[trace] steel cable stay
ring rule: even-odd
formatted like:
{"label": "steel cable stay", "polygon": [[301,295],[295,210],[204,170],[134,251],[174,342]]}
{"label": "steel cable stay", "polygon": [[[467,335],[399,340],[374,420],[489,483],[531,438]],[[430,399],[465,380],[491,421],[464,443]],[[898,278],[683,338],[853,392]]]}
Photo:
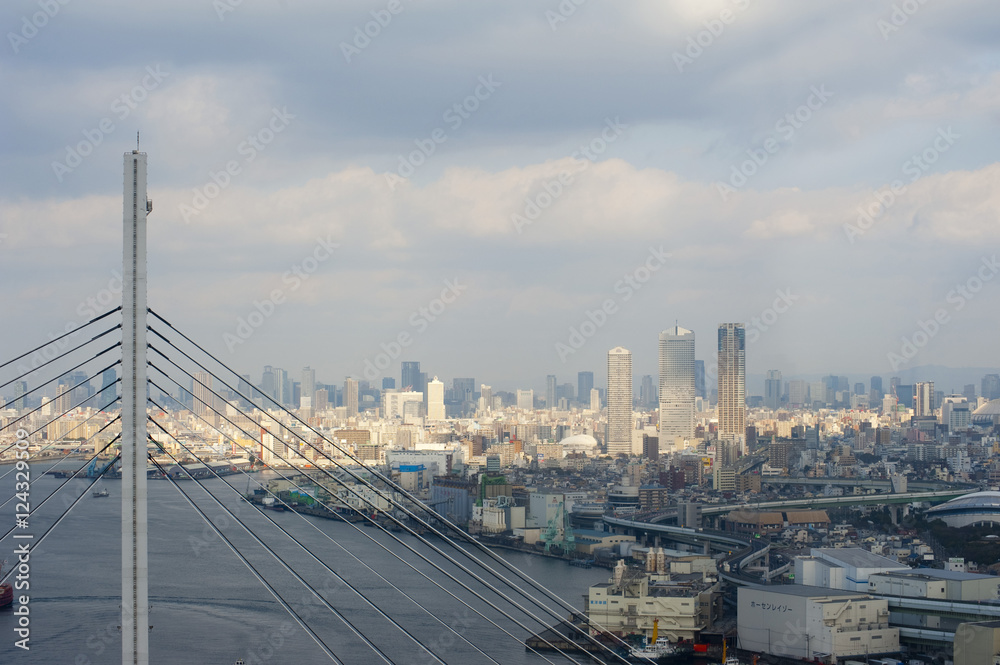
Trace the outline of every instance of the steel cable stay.
{"label": "steel cable stay", "polygon": [[[418,638],[385,612],[358,589],[314,554],[311,550],[294,538],[288,531],[278,524],[259,507],[250,503],[256,511],[326,570],[354,592],[369,606],[411,639],[433,658],[443,665],[448,665],[442,660]],[[149,418],[151,422],[198,462],[203,464],[210,470],[214,477],[220,480],[229,488],[241,496],[240,492],[225,480],[201,458],[171,434],[161,425],[153,419]],[[221,506],[221,501],[202,483],[200,479],[195,479],[206,493],[210,494]],[[331,611],[338,612],[324,598],[323,602]],[[227,511],[236,521],[241,519],[237,516],[232,514],[227,507]],[[248,526],[241,521],[242,526],[249,530]],[[175,461],[173,455],[166,453]],[[158,407],[154,401],[148,400],[152,403]]]}
{"label": "steel cable stay", "polygon": [[[43,505],[64,487],[70,481],[80,476],[77,475],[86,465],[80,467],[74,475],[68,477],[43,499],[36,504],[33,509],[29,510],[28,515],[33,515],[35,511]],[[87,460],[87,464],[97,458],[100,454],[106,450],[116,441],[121,437],[119,435],[115,437],[99,451],[95,452],[94,456]],[[17,525],[13,526],[7,532],[0,536],[0,543],[4,540],[13,532],[17,529]],[[103,477],[103,474],[96,477],[90,487]],[[121,456],[117,454],[112,463],[116,462]],[[5,505],[12,499],[8,499],[3,505]]]}
{"label": "steel cable stay", "polygon": [[[452,531],[461,535],[464,541],[470,543],[532,586],[558,602],[576,617],[581,613],[537,582],[517,569],[477,541],[470,538],[455,525],[435,513],[381,473],[373,470],[374,475],[429,514],[446,524]],[[486,565],[469,551],[463,548],[445,534],[432,526],[390,496],[387,500],[421,525],[442,539],[490,574],[549,615],[562,622],[560,615],[497,571]],[[276,423],[296,438],[336,465],[357,481],[378,491],[371,483],[330,457],[326,453],[276,418]],[[360,466],[364,466],[356,457],[312,428],[269,396],[262,395],[280,410],[301,424],[318,437],[340,451]],[[150,331],[236,394],[248,399],[245,395],[182,350],[153,328],[149,327]],[[568,626],[594,645],[624,662],[621,657],[604,644],[594,638],[589,632],[570,622]],[[193,381],[207,390],[215,392],[150,344],[149,348],[166,359]],[[233,375],[243,379],[223,363],[175,328],[171,327],[175,331]],[[494,588],[496,593],[544,626],[545,623]],[[429,546],[468,573],[468,569],[452,559],[428,541]],[[609,635],[600,625],[588,620],[589,624]],[[625,642],[616,636],[612,636],[619,645],[628,646]],[[389,514],[389,518],[404,528],[410,530]],[[157,313],[149,311],[159,319],[164,320]]]}
{"label": "steel cable stay", "polygon": [[[340,612],[334,608],[311,584],[300,576],[286,561],[264,542],[240,519],[200,483],[185,469],[189,478],[195,481],[204,492],[223,510],[245,530],[257,544],[263,548],[291,575],[311,592],[314,597],[326,606],[358,637],[387,664],[394,665],[393,661],[386,655]],[[222,532],[203,511],[154,458],[153,463],[159,470],[181,493],[189,503],[213,529],[216,533],[279,601],[282,605],[314,639],[321,648],[336,662],[341,662],[327,644],[320,638],[263,577],[256,568]],[[180,467],[180,464],[169,452],[165,453]]]}
{"label": "steel cable stay", "polygon": [[47,342],[16,357],[0,365],[0,370],[18,361],[55,343],[68,336],[75,335],[92,324],[107,317],[121,310],[121,306],[119,306],[103,314],[92,319],[81,326],[52,339]]}
{"label": "steel cable stay", "polygon": [[[84,490],[63,512],[46,530],[39,538],[33,538],[31,541],[30,549],[35,550],[45,539],[63,520],[69,513],[92,488],[101,478],[97,476]],[[63,483],[58,487],[32,510],[29,514],[33,515],[35,511],[50,498],[66,485]],[[0,584],[5,581],[17,570],[17,566],[14,566],[0,577]],[[2,540],[14,530],[12,527],[0,540]],[[120,455],[113,460],[116,461],[120,458]]]}
{"label": "steel cable stay", "polygon": [[[26,439],[28,439],[44,429],[49,425],[67,415],[80,406],[81,403],[73,406],[69,409],[49,420],[39,427],[28,433]],[[67,435],[72,432],[106,410],[111,405],[120,400],[120,397],[116,397],[113,401],[106,405],[83,421],[66,432]],[[53,441],[37,451],[40,453],[54,445],[55,441]],[[16,443],[0,450],[0,456],[16,444]],[[7,476],[10,472],[0,475],[0,480]],[[119,383],[121,379],[117,379],[115,383]]]}
{"label": "steel cable stay", "polygon": [[[489,582],[464,566],[442,551],[420,534],[415,531],[408,525],[388,514],[389,519],[429,548],[464,572],[477,582],[485,587],[512,606],[544,627],[547,627],[546,623],[511,599]],[[530,628],[502,609],[493,602],[487,599],[408,544],[386,529],[362,510],[351,506],[353,510],[374,526],[440,572],[445,575],[530,634],[532,633]],[[367,500],[351,487],[325,469],[319,468],[318,470],[349,492],[362,503],[367,503]],[[239,427],[211,405],[203,400],[199,399],[205,406],[226,421],[252,439],[253,435]],[[182,385],[150,361],[151,367],[171,380],[174,384],[183,389]],[[578,662],[563,651],[543,638],[546,644],[573,662]],[[190,375],[168,358],[163,356],[172,364],[186,374]],[[252,421],[247,414],[237,408],[237,412]],[[365,484],[381,494],[381,491],[367,483]],[[152,382],[161,392],[167,393],[161,387]],[[294,469],[302,471],[286,460]],[[364,534],[370,539],[370,534]],[[352,525],[357,530],[357,525]]]}
{"label": "steel cable stay", "polygon": [[[283,505],[296,515],[306,524],[407,599],[423,612],[449,630],[485,657],[498,665],[498,662],[422,605],[364,561],[300,513],[293,511],[285,501],[265,487],[265,492]],[[422,571],[351,522],[347,522],[354,530],[363,535],[400,562],[471,610],[519,643],[520,639],[487,617]],[[197,418],[214,429],[221,435],[246,452],[252,452],[228,434],[214,426],[202,417],[196,415]],[[273,469],[278,476],[290,484],[295,489],[305,492],[305,489],[283,474],[277,469]],[[149,382],[175,401],[177,400],[165,392],[154,382]],[[320,505],[332,512],[332,508],[321,501],[317,500]],[[276,454],[277,458],[293,467],[289,461]],[[165,410],[154,401],[150,400],[158,409]],[[249,473],[241,470],[242,474],[251,480]],[[546,662],[552,662],[537,652]],[[225,483],[237,491],[228,481]]]}
{"label": "steel cable stay", "polygon": [[[104,336],[112,332],[121,328],[121,324],[119,324],[83,342],[74,348],[70,349],[55,357],[0,385],[0,390],[19,380],[76,351]],[[47,385],[56,379],[51,379],[43,385]],[[24,396],[14,398],[19,399]],[[6,404],[5,406],[0,408],[6,408]]]}
{"label": "steel cable stay", "polygon": [[[50,467],[40,474],[38,474],[29,482],[33,485],[39,479],[45,475],[57,465],[65,461],[73,452],[69,453],[53,463]],[[104,426],[85,441],[81,443],[82,446],[98,435],[105,429],[120,420],[120,416],[108,422]],[[16,464],[8,471],[0,476],[0,481],[16,470]],[[14,498],[12,496],[0,504],[1,509]],[[81,467],[69,478],[79,477],[79,472],[86,467]],[[92,462],[99,455],[99,451],[96,456],[89,459],[88,462]],[[120,438],[120,434],[111,440],[116,440]],[[107,449],[106,445],[101,452]],[[30,457],[26,462],[31,462]]]}
{"label": "steel cable stay", "polygon": [[[115,362],[100,370],[83,381],[67,389],[67,392],[71,392],[77,388],[87,384],[103,372],[113,368],[122,363],[121,359],[115,360]],[[40,405],[4,426],[0,428],[0,432],[10,427],[18,422],[42,409],[44,405]],[[116,347],[121,346],[121,341],[116,344],[103,351],[93,358],[81,364],[81,366],[94,359],[100,355]],[[80,406],[94,397],[89,396],[71,407],[70,411]],[[45,386],[45,384],[21,396],[23,397]]]}
{"label": "steel cable stay", "polygon": [[[67,374],[76,370],[101,356],[102,355],[122,345],[120,341],[100,351],[90,358],[63,372],[63,374]],[[0,406],[0,409],[8,408],[12,401],[16,401],[24,398],[44,388],[54,381],[59,377],[53,377],[34,388],[6,403]],[[68,389],[70,391],[87,383],[97,376],[95,375],[87,379],[87,381],[79,383]]]}

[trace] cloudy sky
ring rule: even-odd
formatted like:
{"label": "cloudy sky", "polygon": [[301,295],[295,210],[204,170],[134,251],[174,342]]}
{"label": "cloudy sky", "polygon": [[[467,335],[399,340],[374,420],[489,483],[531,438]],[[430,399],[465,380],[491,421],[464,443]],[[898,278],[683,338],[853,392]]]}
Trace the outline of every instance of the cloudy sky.
{"label": "cloudy sky", "polygon": [[3,29],[0,260],[6,325],[0,327],[0,356],[7,358],[87,317],[88,300],[108,302],[120,270],[122,153],[134,149],[137,130],[149,161],[150,306],[239,370],[258,378],[263,365],[316,368],[319,381],[338,383],[346,376],[399,375],[399,360],[418,360],[432,376],[472,376],[497,388],[543,387],[546,373],[574,383],[577,370],[593,370],[603,386],[608,348],[630,348],[636,375],[656,373],[656,334],[676,321],[697,333],[697,357],[711,359],[719,322],[748,323],[748,373],[885,375],[922,365],[994,366],[1000,289],[997,270],[1000,91],[1000,16],[987,0],[807,3],[752,0],[520,1],[173,0],[169,3],[8,1],[0,11]]}

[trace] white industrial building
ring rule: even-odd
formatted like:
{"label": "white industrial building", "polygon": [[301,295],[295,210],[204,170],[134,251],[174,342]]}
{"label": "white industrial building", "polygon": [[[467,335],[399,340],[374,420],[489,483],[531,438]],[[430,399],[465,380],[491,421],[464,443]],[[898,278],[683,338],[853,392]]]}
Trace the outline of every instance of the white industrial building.
{"label": "white industrial building", "polygon": [[760,653],[826,663],[835,663],[850,657],[864,658],[899,653],[899,630],[889,626],[888,602],[865,593],[796,585],[762,586],[751,585],[738,588],[738,631],[740,648]]}
{"label": "white industrial building", "polygon": [[869,575],[894,571],[910,571],[911,568],[896,561],[859,548],[812,548],[809,557],[796,557],[795,562],[795,576],[796,582],[803,585],[861,592],[869,592]]}
{"label": "white industrial building", "polygon": [[905,571],[898,571],[874,574],[869,576],[869,592],[881,595],[901,596],[911,598],[934,599],[971,602],[990,601],[1000,600],[1000,577],[996,576],[926,568],[919,568]]}

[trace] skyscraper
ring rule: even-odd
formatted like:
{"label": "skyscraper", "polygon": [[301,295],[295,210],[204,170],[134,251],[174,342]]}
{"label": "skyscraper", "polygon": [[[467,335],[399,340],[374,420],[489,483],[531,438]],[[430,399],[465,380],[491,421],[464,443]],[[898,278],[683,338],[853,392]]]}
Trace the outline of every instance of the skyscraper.
{"label": "skyscraper", "polygon": [[708,396],[706,391],[705,378],[706,373],[704,360],[695,360],[695,391],[696,397],[700,397],[706,399]]}
{"label": "skyscraper", "polygon": [[781,404],[782,382],[782,373],[778,370],[768,370],[765,382],[765,387],[764,404],[766,408],[776,410],[780,408]]}
{"label": "skyscraper", "polygon": [[[19,412],[26,407],[24,396],[28,391],[27,382],[23,381],[17,381],[15,385],[15,399],[13,403],[13,408]],[[112,388],[112,392],[106,401],[102,402],[101,408],[108,404],[115,398],[114,388]],[[115,371],[114,368],[104,371],[105,381],[109,371],[114,378]],[[103,393],[102,397],[108,396]],[[112,383],[115,381],[112,377]]]}
{"label": "skyscraper", "polygon": [[578,373],[578,384],[577,391],[578,399],[585,404],[590,397],[590,392],[594,385],[594,375],[592,371],[582,371]]}
{"label": "skyscraper", "polygon": [[745,433],[746,429],[745,410],[745,329],[743,323],[727,323],[719,325],[718,336],[718,428],[720,440],[732,445],[737,454],[745,454]]}
{"label": "skyscraper", "polygon": [[546,408],[550,410],[556,408],[556,393],[557,379],[555,375],[547,375],[546,380]]}
{"label": "skyscraper", "polygon": [[916,382],[913,389],[914,401],[913,406],[915,416],[930,416],[934,415],[935,406],[934,403],[934,382]]}
{"label": "skyscraper", "polygon": [[395,389],[396,385],[394,377],[382,377],[382,390]]}
{"label": "skyscraper", "polygon": [[989,400],[1000,399],[1000,374],[986,374],[981,381],[981,396]]}
{"label": "skyscraper", "polygon": [[[277,391],[275,387],[275,376],[272,366],[265,366],[263,370],[260,389],[263,394],[273,399],[277,399]],[[265,399],[267,406],[271,405]]]}
{"label": "skyscraper", "polygon": [[658,393],[654,388],[653,376],[649,375],[645,375],[641,377],[640,390],[640,404],[643,409],[650,408],[658,404]]}
{"label": "skyscraper", "polygon": [[104,409],[111,409],[113,406],[112,402],[114,401],[117,395],[117,374],[115,368],[109,368],[102,373],[102,388],[100,392],[97,407]]}
{"label": "skyscraper", "polygon": [[608,454],[614,456],[621,454],[630,455],[632,446],[632,365],[631,352],[621,347],[616,347],[608,352],[608,389],[607,394],[608,412],[606,444]]}
{"label": "skyscraper", "polygon": [[692,331],[676,326],[659,334],[659,416],[660,430],[659,439],[661,452],[675,449],[677,440],[691,440],[694,435],[695,371],[695,335]]}
{"label": "skyscraper", "polygon": [[516,403],[518,409],[527,410],[529,411],[533,409],[534,394],[534,390],[524,390],[518,389],[516,392]]}
{"label": "skyscraper", "polygon": [[214,399],[214,394],[212,390],[212,376],[206,372],[201,371],[194,373],[195,380],[193,384],[194,403],[193,408],[194,413],[198,416],[204,417],[214,415],[213,408],[215,408]]}
{"label": "skyscraper", "polygon": [[279,368],[273,368],[275,398],[278,403],[282,405],[288,405],[290,401],[290,387],[286,370]]}
{"label": "skyscraper", "polygon": [[346,410],[347,417],[354,417],[358,415],[359,406],[358,399],[359,401],[358,381],[350,377],[346,377],[344,384],[344,388],[343,399]]}
{"label": "skyscraper", "polygon": [[475,379],[469,377],[465,378],[453,378],[453,392],[455,400],[461,402],[469,402],[473,401],[475,393]]}
{"label": "skyscraper", "polygon": [[485,384],[481,384],[480,390],[479,411],[483,413],[491,413],[493,402],[492,387]]}
{"label": "skyscraper", "polygon": [[883,387],[882,376],[873,376],[870,378],[869,403],[873,406],[880,403],[885,394]]}
{"label": "skyscraper", "polygon": [[303,368],[302,373],[300,393],[300,402],[299,406],[303,407],[307,404],[311,407],[315,406],[314,394],[315,392],[315,371],[308,366]]}
{"label": "skyscraper", "polygon": [[401,364],[401,389],[404,391],[410,390],[415,391],[420,391],[419,387],[420,381],[420,363],[417,361],[403,361]]}
{"label": "skyscraper", "polygon": [[427,383],[427,416],[429,420],[445,420],[444,389],[444,384],[439,380],[435,375],[432,380]]}

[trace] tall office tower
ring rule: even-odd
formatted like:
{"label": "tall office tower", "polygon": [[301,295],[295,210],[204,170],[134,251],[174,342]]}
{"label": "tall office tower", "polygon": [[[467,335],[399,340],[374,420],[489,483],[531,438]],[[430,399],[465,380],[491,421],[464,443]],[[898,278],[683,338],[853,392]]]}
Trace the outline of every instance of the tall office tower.
{"label": "tall office tower", "polygon": [[444,389],[444,384],[439,380],[435,375],[432,380],[427,383],[427,416],[429,420],[445,420]]}
{"label": "tall office tower", "polygon": [[695,360],[695,392],[696,396],[706,400],[708,396],[706,391],[705,376],[706,378],[705,363],[703,360]]}
{"label": "tall office tower", "polygon": [[976,390],[974,384],[965,384],[963,391],[963,395],[966,399],[969,404],[975,404],[977,400],[976,399]]}
{"label": "tall office tower", "polygon": [[417,361],[403,361],[401,364],[401,389],[404,391],[415,391],[420,392],[419,386],[420,380],[420,363]]}
{"label": "tall office tower", "polygon": [[314,413],[318,413],[329,408],[329,393],[327,389],[317,389],[314,393],[313,404],[312,406]]}
{"label": "tall office tower", "polygon": [[97,408],[108,410],[113,410],[114,406],[112,402],[116,399],[117,393],[117,371],[113,368],[108,368],[102,374],[102,387],[98,401]]}
{"label": "tall office tower", "polygon": [[72,398],[72,392],[70,389],[71,386],[66,384],[60,383],[57,387],[57,395],[54,401],[55,403],[55,414],[57,415],[65,413],[69,411],[73,405]]}
{"label": "tall office tower", "polygon": [[578,381],[577,392],[580,401],[586,403],[585,400],[589,400],[590,392],[594,387],[594,375],[592,371],[582,371],[578,373]]}
{"label": "tall office tower", "polygon": [[879,403],[884,396],[883,384],[881,376],[872,376],[870,380],[869,403],[874,406]]}
{"label": "tall office tower", "polygon": [[914,386],[914,403],[913,405],[915,416],[930,416],[934,415],[935,406],[934,405],[934,382],[917,382]]}
{"label": "tall office tower", "polygon": [[590,397],[589,406],[590,410],[596,413],[600,412],[601,408],[601,399],[599,390],[593,387],[590,392]]}
{"label": "tall office tower", "polygon": [[557,379],[555,375],[547,375],[546,380],[546,409],[552,409],[556,407],[556,393]]}
{"label": "tall office tower", "polygon": [[290,388],[286,371],[280,368],[272,368],[274,376],[274,384],[275,400],[282,405],[288,405],[290,397]]}
{"label": "tall office tower", "polygon": [[481,383],[479,405],[479,411],[482,413],[488,413],[492,411],[493,400],[492,387]]}
{"label": "tall office tower", "polygon": [[533,390],[522,390],[518,389],[516,393],[516,403],[518,409],[527,410],[533,410],[533,405],[534,395]]}
{"label": "tall office tower", "polygon": [[348,417],[353,417],[358,415],[359,393],[357,380],[347,376],[344,383],[344,391],[343,396],[344,404]]}
{"label": "tall office tower", "polygon": [[677,440],[689,440],[694,438],[695,373],[695,335],[692,331],[677,326],[659,333],[659,439],[661,452],[677,449]]}
{"label": "tall office tower", "polygon": [[738,454],[745,454],[746,407],[745,378],[745,329],[743,323],[726,323],[719,326],[718,335],[718,428],[720,440],[732,445]]}
{"label": "tall office tower", "polygon": [[865,394],[865,386],[863,382],[857,382],[854,386],[854,390],[853,394],[857,395],[861,395]]}
{"label": "tall office tower", "polygon": [[396,383],[394,377],[382,377],[382,390],[388,390],[396,388]]}
{"label": "tall office tower", "polygon": [[453,378],[453,391],[455,400],[461,402],[470,402],[474,400],[475,392],[475,378],[467,377],[469,378]]}
{"label": "tall office tower", "polygon": [[[426,389],[428,381],[426,372],[420,371],[417,376],[417,385],[414,386],[413,391],[420,392],[426,395]],[[425,398],[425,405],[426,403],[426,396]]]}
{"label": "tall office tower", "polygon": [[651,375],[645,375],[641,378],[640,391],[640,406],[645,409],[649,408],[658,403],[658,394],[654,389],[653,379]]}
{"label": "tall office tower", "polygon": [[[25,408],[25,401],[24,396],[28,390],[26,381],[17,381],[15,385],[15,399],[13,403],[13,408],[19,412]],[[116,397],[113,391],[108,400],[101,403],[100,406],[103,407]],[[114,369],[105,370],[104,374],[105,378],[110,371],[113,377],[115,373]]]}
{"label": "tall office tower", "polygon": [[620,347],[616,347],[608,352],[608,389],[607,394],[608,412],[606,444],[608,454],[613,457],[619,454],[631,455],[632,445],[632,360],[630,351]]}
{"label": "tall office tower", "polygon": [[788,382],[788,401],[789,405],[796,405],[801,406],[806,404],[808,399],[807,392],[808,383],[801,380],[793,380]]}
{"label": "tall office tower", "polygon": [[[260,389],[263,394],[277,400],[277,395],[278,393],[275,386],[275,376],[272,366],[265,366],[263,371]],[[265,406],[270,406],[267,402],[265,399]]]}
{"label": "tall office tower", "polygon": [[981,396],[989,400],[1000,399],[1000,374],[986,374],[981,381]]}
{"label": "tall office tower", "polygon": [[193,411],[195,415],[203,417],[214,415],[212,409],[216,407],[212,387],[212,376],[206,372],[199,371],[194,374],[193,391],[194,396]]}
{"label": "tall office tower", "polygon": [[778,370],[768,370],[765,382],[765,390],[764,403],[765,407],[774,410],[780,409],[781,403],[782,381],[782,373]]}
{"label": "tall office tower", "polygon": [[896,376],[890,378],[890,392],[896,394],[897,398],[899,396],[898,391],[899,387],[902,385],[900,377]]}
{"label": "tall office tower", "polygon": [[308,366],[303,368],[300,389],[300,406],[303,406],[307,399],[310,406],[314,406],[315,402],[314,398],[315,388],[315,371]]}

